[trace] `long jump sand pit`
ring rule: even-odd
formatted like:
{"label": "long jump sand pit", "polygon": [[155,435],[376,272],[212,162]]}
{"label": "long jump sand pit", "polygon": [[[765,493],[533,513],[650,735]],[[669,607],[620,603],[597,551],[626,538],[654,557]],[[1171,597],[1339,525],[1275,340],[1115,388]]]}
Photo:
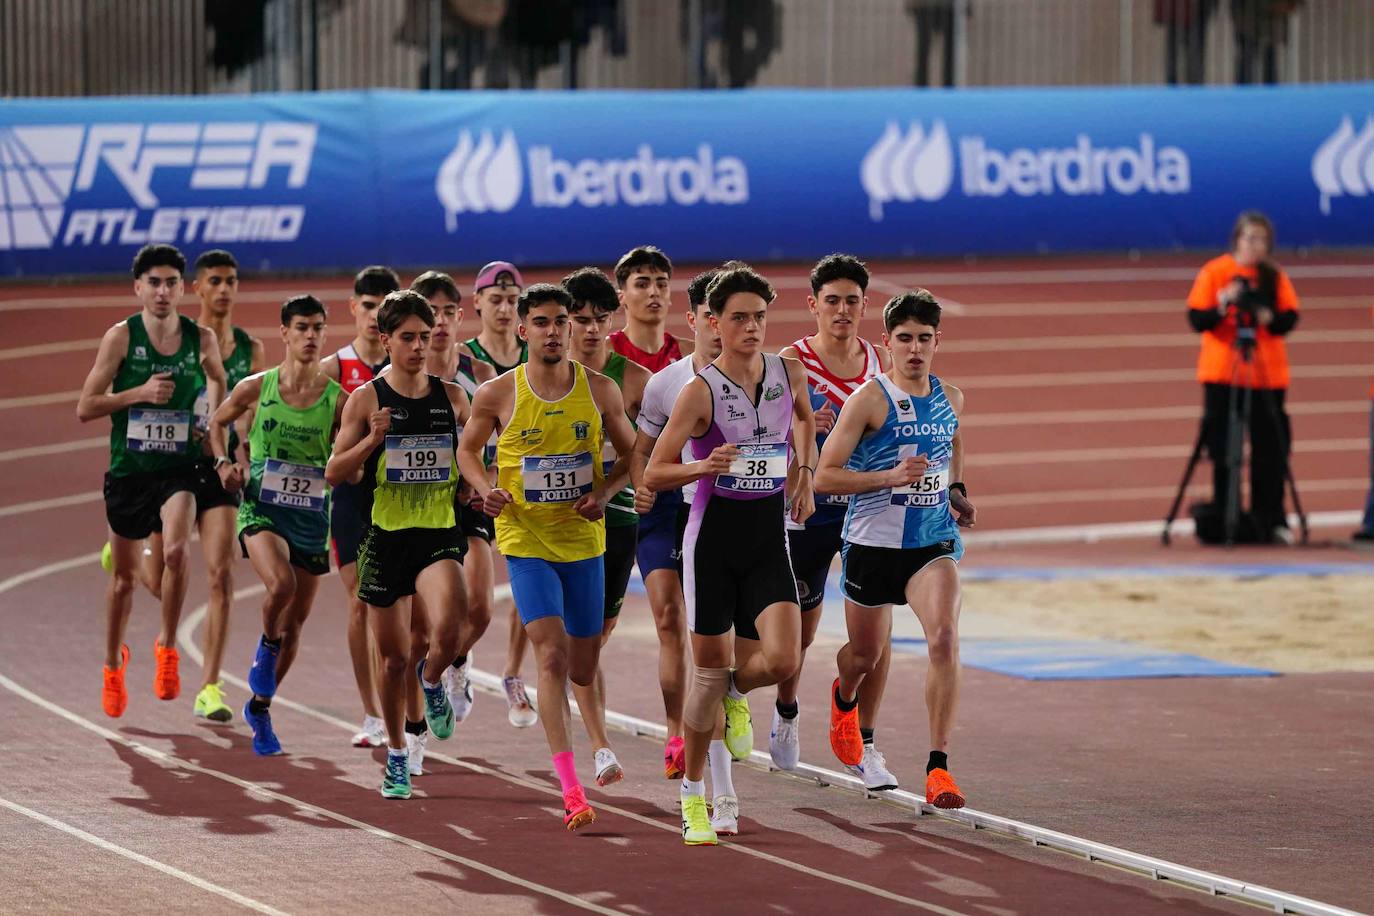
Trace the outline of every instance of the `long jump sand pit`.
{"label": "long jump sand pit", "polygon": [[966,581],[963,586],[965,615],[980,635],[993,636],[999,633],[1083,637],[1123,641],[1283,672],[1374,671],[1374,571],[1370,574],[1286,575],[1255,577],[1200,576]]}

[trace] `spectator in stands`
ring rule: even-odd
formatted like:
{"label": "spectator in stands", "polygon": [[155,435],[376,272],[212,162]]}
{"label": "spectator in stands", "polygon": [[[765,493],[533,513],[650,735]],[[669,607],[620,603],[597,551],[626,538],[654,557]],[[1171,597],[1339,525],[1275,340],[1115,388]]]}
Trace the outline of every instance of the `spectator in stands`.
{"label": "spectator in stands", "polygon": [[1299,299],[1287,275],[1270,260],[1275,235],[1271,221],[1257,210],[1241,213],[1231,233],[1232,250],[1207,262],[1199,272],[1188,298],[1190,325],[1203,335],[1197,375],[1204,388],[1204,436],[1213,465],[1213,509],[1223,518],[1232,489],[1232,473],[1239,473],[1240,455],[1231,455],[1231,447],[1239,448],[1243,430],[1232,439],[1231,415],[1248,424],[1251,446],[1251,512],[1254,534],[1237,539],[1291,543],[1284,508],[1284,489],[1291,446],[1291,428],[1284,404],[1290,373],[1284,337],[1295,328],[1299,315]]}

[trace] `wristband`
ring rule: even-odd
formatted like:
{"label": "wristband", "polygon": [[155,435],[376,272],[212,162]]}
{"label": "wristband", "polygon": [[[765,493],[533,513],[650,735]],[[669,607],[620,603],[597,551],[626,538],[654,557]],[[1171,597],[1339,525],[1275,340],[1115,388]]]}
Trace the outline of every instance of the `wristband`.
{"label": "wristband", "polygon": [[213,467],[217,470],[223,466],[229,466],[233,464],[233,460],[226,456],[217,456],[214,458]]}
{"label": "wristband", "polygon": [[948,485],[948,490],[959,490],[966,500],[968,497],[967,489],[964,483],[960,482],[953,482]]}
{"label": "wristband", "polygon": [[806,470],[812,472],[814,477],[815,469],[813,466],[799,465],[797,470]]}

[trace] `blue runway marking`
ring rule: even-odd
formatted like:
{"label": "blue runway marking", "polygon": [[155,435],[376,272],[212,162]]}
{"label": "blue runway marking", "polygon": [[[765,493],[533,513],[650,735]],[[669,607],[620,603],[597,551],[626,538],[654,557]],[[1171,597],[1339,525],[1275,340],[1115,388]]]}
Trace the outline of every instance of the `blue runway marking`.
{"label": "blue runway marking", "polygon": [[[1192,655],[1109,641],[1040,639],[1013,640],[961,639],[960,658],[963,665],[1030,680],[1073,680],[1184,677],[1238,677],[1275,676],[1272,671],[1220,662]],[[893,646],[900,651],[924,654],[926,640],[914,638],[893,638]]]}

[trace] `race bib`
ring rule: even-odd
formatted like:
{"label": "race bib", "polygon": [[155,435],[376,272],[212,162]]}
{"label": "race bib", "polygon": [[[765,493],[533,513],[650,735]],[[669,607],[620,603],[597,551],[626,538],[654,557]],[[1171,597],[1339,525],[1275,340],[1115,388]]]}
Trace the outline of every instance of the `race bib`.
{"label": "race bib", "polygon": [[564,503],[573,502],[593,490],[593,456],[586,451],[571,455],[528,455],[523,458],[522,479],[525,502],[533,504]]}
{"label": "race bib", "polygon": [[926,475],[908,485],[891,489],[890,504],[906,508],[927,508],[939,506],[947,500],[949,473],[947,466],[936,469],[930,469]]}
{"label": "race bib", "polygon": [[260,501],[269,504],[317,512],[325,509],[325,486],[324,467],[298,464],[266,458],[260,489]]}
{"label": "race bib", "polygon": [[130,408],[127,423],[126,442],[129,449],[135,452],[183,453],[187,450],[191,420],[190,411],[144,408]]}
{"label": "race bib", "polygon": [[606,438],[603,443],[602,456],[603,474],[609,475],[618,457],[610,440]]}
{"label": "race bib", "polygon": [[851,503],[851,494],[821,494],[817,494],[817,506],[846,507]]}
{"label": "race bib", "polygon": [[445,433],[434,435],[387,435],[385,444],[386,482],[391,483],[409,484],[420,483],[442,483],[450,481],[453,458],[453,434]]}
{"label": "race bib", "polygon": [[727,473],[717,476],[716,485],[718,489],[743,492],[770,493],[783,489],[786,480],[788,451],[786,443],[771,443],[773,444],[739,446],[739,453],[731,464]]}

